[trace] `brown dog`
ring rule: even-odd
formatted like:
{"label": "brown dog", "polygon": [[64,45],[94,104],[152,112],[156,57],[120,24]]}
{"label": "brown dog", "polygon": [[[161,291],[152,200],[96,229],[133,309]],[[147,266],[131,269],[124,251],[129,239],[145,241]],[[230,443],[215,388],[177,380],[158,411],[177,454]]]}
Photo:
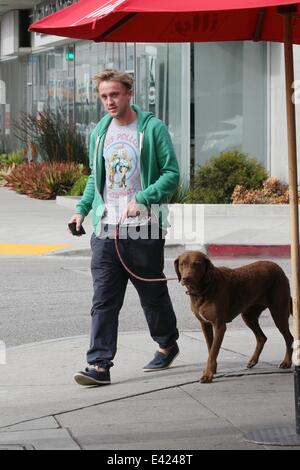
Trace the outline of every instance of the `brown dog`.
{"label": "brown dog", "polygon": [[288,323],[291,303],[289,281],[281,268],[275,263],[268,261],[259,261],[234,269],[223,267],[215,267],[206,255],[201,252],[193,251],[186,251],[175,260],[175,269],[181,284],[187,287],[187,293],[191,299],[191,309],[200,322],[207,344],[209,355],[206,367],[200,380],[203,384],[211,382],[217,369],[217,358],[226,329],[226,323],[231,322],[240,312],[247,326],[254,332],[257,342],[255,350],[247,365],[248,369],[257,364],[260,355],[267,339],[260,327],[258,320],[262,311],[268,308],[277,327],[283,336],[286,344],[286,350],[285,357],[278,367],[283,368],[291,368],[291,363],[293,338],[290,332]]}

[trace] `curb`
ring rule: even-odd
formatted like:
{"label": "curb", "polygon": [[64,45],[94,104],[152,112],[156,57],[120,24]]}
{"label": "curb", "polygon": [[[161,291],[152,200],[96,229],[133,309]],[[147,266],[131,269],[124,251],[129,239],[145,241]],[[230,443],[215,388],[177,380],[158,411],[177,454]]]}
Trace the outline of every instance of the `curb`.
{"label": "curb", "polygon": [[248,245],[220,244],[208,244],[207,247],[207,252],[208,256],[213,257],[261,257],[288,258],[290,257],[291,253],[290,245]]}
{"label": "curb", "polygon": [[65,250],[61,250],[57,252],[53,252],[46,255],[48,257],[90,257],[91,255],[91,249],[87,248],[85,249]]}
{"label": "curb", "polygon": [[[177,245],[165,245],[165,258],[175,258],[187,250],[198,251],[202,251],[212,258],[224,258],[229,257],[233,258],[244,257],[258,257],[281,258],[290,258],[291,254],[290,245],[253,245],[231,244],[209,244],[201,246],[197,245],[175,244]],[[48,254],[45,256],[53,256],[60,257],[58,256],[77,257],[91,257],[91,248],[87,249],[69,250],[61,250],[58,252]]]}
{"label": "curb", "polygon": [[[186,250],[190,249],[206,251],[205,246],[193,245],[190,247],[184,244],[176,244],[172,245],[165,245],[165,258],[176,257],[182,253]],[[91,253],[92,253],[90,248],[82,248],[84,249],[66,250],[62,250],[55,252],[50,253],[45,256],[57,257],[61,256],[70,257],[91,257]]]}

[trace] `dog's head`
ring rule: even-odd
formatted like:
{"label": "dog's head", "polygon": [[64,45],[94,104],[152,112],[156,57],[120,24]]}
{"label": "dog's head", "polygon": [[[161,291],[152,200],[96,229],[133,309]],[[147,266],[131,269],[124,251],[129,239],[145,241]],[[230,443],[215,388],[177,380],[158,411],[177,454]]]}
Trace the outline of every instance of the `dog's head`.
{"label": "dog's head", "polygon": [[181,284],[187,287],[187,293],[190,295],[196,294],[200,291],[210,282],[214,268],[211,262],[207,256],[203,253],[199,251],[186,251],[177,258],[174,263],[176,273]]}

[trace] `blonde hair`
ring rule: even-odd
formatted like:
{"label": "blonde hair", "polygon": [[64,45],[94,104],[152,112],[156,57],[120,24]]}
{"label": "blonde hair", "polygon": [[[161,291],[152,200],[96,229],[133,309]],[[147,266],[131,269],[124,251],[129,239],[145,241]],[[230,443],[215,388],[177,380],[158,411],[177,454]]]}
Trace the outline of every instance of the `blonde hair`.
{"label": "blonde hair", "polygon": [[101,82],[106,81],[116,81],[122,83],[128,90],[132,90],[133,88],[134,81],[133,77],[129,74],[115,69],[106,69],[101,72],[97,73],[96,75],[91,78],[96,81],[97,88],[97,90]]}

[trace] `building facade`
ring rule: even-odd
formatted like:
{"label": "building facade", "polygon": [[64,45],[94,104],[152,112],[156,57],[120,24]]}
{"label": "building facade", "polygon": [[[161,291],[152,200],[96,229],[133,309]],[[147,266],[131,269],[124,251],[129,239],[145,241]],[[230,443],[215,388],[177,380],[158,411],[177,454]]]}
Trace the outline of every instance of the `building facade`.
{"label": "building facade", "polygon": [[[13,129],[22,112],[37,113],[47,108],[62,111],[69,122],[73,122],[78,130],[85,135],[87,144],[90,133],[103,114],[92,77],[95,73],[108,67],[121,69],[133,74],[135,81],[134,101],[145,110],[149,110],[166,122],[175,147],[183,176],[187,181],[192,177],[198,165],[224,150],[238,148],[263,163],[269,174],[287,181],[287,138],[286,133],[283,48],[281,44],[245,42],[196,43],[190,44],[97,43],[65,39],[37,34],[26,35],[29,23],[72,3],[72,0],[49,0],[41,2],[22,0],[13,0],[8,7],[0,7],[1,45],[0,72],[0,133],[2,150],[12,150],[18,146]],[[296,46],[295,51],[295,74],[300,73],[300,55]]]}

